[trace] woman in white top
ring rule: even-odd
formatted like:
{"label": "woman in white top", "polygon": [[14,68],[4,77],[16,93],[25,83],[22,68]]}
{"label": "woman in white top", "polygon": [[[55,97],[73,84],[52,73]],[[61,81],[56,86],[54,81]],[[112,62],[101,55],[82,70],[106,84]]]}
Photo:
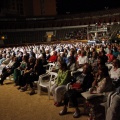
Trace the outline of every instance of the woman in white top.
{"label": "woman in white top", "polygon": [[112,78],[113,82],[114,83],[116,87],[120,85],[120,61],[118,59],[114,59],[113,62],[113,66],[109,73],[110,74],[110,78]]}
{"label": "woman in white top", "polygon": [[84,67],[82,66],[86,63],[88,63],[88,56],[87,58],[86,53],[87,52],[83,51],[81,52],[81,56],[79,56],[77,61],[78,67],[79,68]]}

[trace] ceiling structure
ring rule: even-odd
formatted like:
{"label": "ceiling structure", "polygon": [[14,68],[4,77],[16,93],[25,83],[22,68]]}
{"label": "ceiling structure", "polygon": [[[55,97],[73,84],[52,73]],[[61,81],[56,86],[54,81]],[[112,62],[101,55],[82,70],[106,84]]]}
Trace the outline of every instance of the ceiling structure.
{"label": "ceiling structure", "polygon": [[58,14],[74,14],[84,12],[88,12],[102,10],[106,10],[116,8],[120,8],[119,4],[119,0],[99,0],[101,1],[97,0],[57,0],[57,10]]}

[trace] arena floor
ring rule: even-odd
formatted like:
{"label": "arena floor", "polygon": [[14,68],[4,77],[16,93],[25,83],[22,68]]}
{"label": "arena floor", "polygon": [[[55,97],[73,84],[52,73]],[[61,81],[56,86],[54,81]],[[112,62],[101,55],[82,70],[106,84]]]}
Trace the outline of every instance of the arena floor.
{"label": "arena floor", "polygon": [[[49,100],[48,101],[48,96],[46,95],[45,94],[40,96],[41,95],[36,94],[32,96],[29,95],[28,92],[21,92],[18,90],[17,89],[11,81],[7,80],[6,80],[4,85],[2,87],[0,84],[0,120],[67,120],[65,119],[71,120],[75,120],[72,115],[74,111],[74,109],[73,108],[69,108],[69,114],[63,116],[59,116],[59,111],[63,108],[61,107],[55,107],[53,104],[53,99]],[[79,119],[78,117],[77,119],[82,120],[87,120],[88,117],[83,115],[82,114]],[[80,107],[81,111],[81,115],[82,113],[83,109],[81,108]]]}

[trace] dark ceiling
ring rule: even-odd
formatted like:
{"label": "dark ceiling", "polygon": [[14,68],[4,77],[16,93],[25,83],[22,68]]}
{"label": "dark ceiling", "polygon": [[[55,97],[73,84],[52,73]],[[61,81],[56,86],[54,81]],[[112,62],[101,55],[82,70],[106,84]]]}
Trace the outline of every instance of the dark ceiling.
{"label": "dark ceiling", "polygon": [[67,14],[65,13],[70,14],[72,14],[84,12],[96,11],[100,10],[104,10],[116,8],[120,8],[119,0],[57,0],[57,10],[58,14]]}

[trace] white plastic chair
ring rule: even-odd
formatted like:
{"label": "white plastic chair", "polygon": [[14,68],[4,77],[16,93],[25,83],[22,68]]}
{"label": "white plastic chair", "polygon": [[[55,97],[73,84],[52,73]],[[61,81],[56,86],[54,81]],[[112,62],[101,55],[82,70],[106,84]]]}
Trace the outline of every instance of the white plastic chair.
{"label": "white plastic chair", "polygon": [[105,65],[107,66],[109,70],[113,67],[112,63],[106,63]]}
{"label": "white plastic chair", "polygon": [[50,100],[50,89],[53,84],[54,84],[58,74],[54,72],[49,72],[43,75],[40,75],[39,78],[37,86],[38,84],[38,94],[42,95],[41,94],[41,89],[42,87],[47,88],[48,92],[48,97]]}
{"label": "white plastic chair", "polygon": [[71,76],[73,76],[75,74],[83,71],[83,68],[80,68],[75,71],[71,71]]}
{"label": "white plastic chair", "polygon": [[46,73],[51,72],[54,67],[55,67],[55,63],[47,63],[49,64],[42,66],[46,68]]}

